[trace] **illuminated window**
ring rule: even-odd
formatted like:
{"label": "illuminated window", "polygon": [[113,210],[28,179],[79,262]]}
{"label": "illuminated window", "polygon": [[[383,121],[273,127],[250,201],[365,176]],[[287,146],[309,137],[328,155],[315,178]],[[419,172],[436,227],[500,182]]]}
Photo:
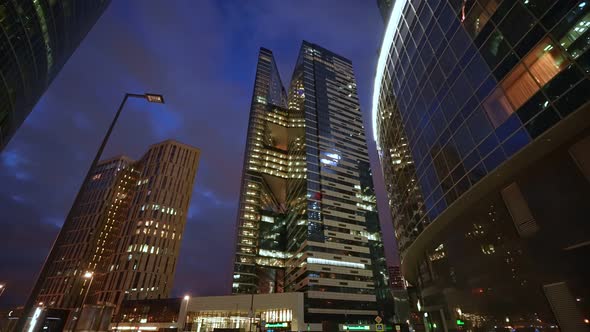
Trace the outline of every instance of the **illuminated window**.
{"label": "illuminated window", "polygon": [[264,222],[274,223],[274,218],[269,216],[262,216],[261,219]]}
{"label": "illuminated window", "polygon": [[542,41],[525,57],[524,62],[537,82],[542,86],[548,82],[569,64],[569,63],[558,48],[553,45],[549,38],[547,38]]}
{"label": "illuminated window", "polygon": [[[533,95],[539,90],[539,86],[535,82],[533,78],[521,63],[514,68],[500,84],[504,89],[506,96],[514,108],[517,109],[521,106]],[[493,122],[495,127],[502,123]],[[497,93],[495,92],[489,97],[492,97]],[[512,108],[510,112],[511,114],[514,110]],[[502,121],[506,119],[506,116]]]}
{"label": "illuminated window", "polygon": [[515,66],[501,83],[499,87],[484,101],[483,105],[490,120],[496,128],[502,124],[516,109],[518,109],[556,75],[566,67],[569,63],[566,58],[562,55],[559,49],[554,46],[548,38],[546,38],[534,47],[532,51],[524,58],[522,63]]}
{"label": "illuminated window", "polygon": [[[574,59],[578,57],[586,51],[590,46],[590,39],[584,36],[590,27],[590,12],[584,13],[587,9],[588,3],[585,1],[577,5],[568,15],[567,19],[564,19],[554,31],[558,35],[555,37],[560,38],[559,44],[568,51]],[[575,16],[578,20],[572,25]]]}

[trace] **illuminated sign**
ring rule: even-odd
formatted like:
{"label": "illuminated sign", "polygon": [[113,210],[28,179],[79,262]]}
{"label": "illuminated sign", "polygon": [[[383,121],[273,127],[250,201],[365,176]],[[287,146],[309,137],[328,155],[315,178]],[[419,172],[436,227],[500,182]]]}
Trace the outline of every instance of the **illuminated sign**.
{"label": "illuminated sign", "polygon": [[343,330],[355,331],[368,330],[366,331],[370,330],[370,326],[368,325],[343,325]]}
{"label": "illuminated sign", "polygon": [[465,322],[460,319],[457,319],[456,322],[456,324],[461,326],[466,324],[465,323]]}
{"label": "illuminated sign", "polygon": [[264,326],[267,328],[284,328],[288,327],[288,323],[286,322],[283,322],[279,323],[268,323]]}

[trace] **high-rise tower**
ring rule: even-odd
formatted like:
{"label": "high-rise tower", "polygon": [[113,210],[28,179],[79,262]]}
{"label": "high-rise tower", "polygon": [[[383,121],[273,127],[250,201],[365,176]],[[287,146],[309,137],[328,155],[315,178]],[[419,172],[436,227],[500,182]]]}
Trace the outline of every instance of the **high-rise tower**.
{"label": "high-rise tower", "polygon": [[28,0],[24,1],[5,1],[0,4],[0,64],[0,151],[4,148],[61,69],[109,4],[111,0],[91,0],[82,2],[69,0],[58,1],[40,0]]}
{"label": "high-rise tower", "polygon": [[588,1],[555,1],[465,0],[421,1],[399,0],[393,2],[379,58],[373,95],[373,127],[389,195],[405,278],[417,291],[411,296],[415,329],[472,330],[479,331],[528,327],[540,330],[588,331],[585,314],[590,311],[589,267],[586,263],[590,248],[589,243],[590,151],[590,7]]}
{"label": "high-rise tower", "polygon": [[249,123],[238,222],[238,237],[233,286],[233,293],[289,291],[305,292],[306,322],[370,320],[386,307],[378,308],[377,299],[385,301],[390,295],[386,281],[386,269],[371,173],[352,65],[350,61],[315,44],[303,42],[286,98],[271,51],[264,49],[260,51]]}
{"label": "high-rise tower", "polygon": [[124,156],[102,161],[95,168],[90,182],[83,184],[80,203],[74,207],[74,213],[69,221],[63,224],[59,237],[52,249],[54,260],[46,262],[45,266],[47,278],[37,281],[43,283],[40,293],[37,295],[35,303],[42,302],[49,307],[60,308],[78,308],[81,304],[83,295],[90,283],[89,279],[82,278],[85,272],[90,271],[94,272],[93,288],[100,287],[110,259],[113,254],[129,208],[132,196],[132,190],[136,184],[139,171],[133,160]]}
{"label": "high-rise tower", "polygon": [[[34,294],[37,303],[42,302],[49,308],[78,309],[86,297],[86,304],[94,303],[118,306],[125,299],[147,299],[169,297],[199,158],[199,149],[169,140],[151,146],[147,153],[138,162],[126,157],[118,157],[100,162],[94,170],[89,183],[84,183],[80,204],[73,207],[72,217],[66,220],[49,256],[53,258],[44,265],[46,278],[36,281],[42,284],[39,294]],[[92,272],[92,280],[83,276],[87,272]]]}

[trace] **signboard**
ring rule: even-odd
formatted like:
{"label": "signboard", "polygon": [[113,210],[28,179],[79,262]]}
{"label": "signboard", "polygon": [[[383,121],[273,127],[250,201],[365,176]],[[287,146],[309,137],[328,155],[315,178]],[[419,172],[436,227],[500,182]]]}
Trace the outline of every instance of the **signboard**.
{"label": "signboard", "polygon": [[343,330],[348,331],[363,331],[363,330],[367,331],[371,330],[370,325],[343,325]]}
{"label": "signboard", "polygon": [[460,326],[465,325],[465,322],[460,319],[457,319],[456,322],[457,325]]}
{"label": "signboard", "polygon": [[265,324],[265,328],[284,328],[288,327],[288,323],[286,322],[281,322],[277,323],[269,323]]}
{"label": "signboard", "polygon": [[382,322],[382,318],[380,316],[376,316],[375,319],[374,319],[377,324],[380,324]]}
{"label": "signboard", "polygon": [[376,324],[375,327],[376,331],[385,331],[385,327],[384,324]]}

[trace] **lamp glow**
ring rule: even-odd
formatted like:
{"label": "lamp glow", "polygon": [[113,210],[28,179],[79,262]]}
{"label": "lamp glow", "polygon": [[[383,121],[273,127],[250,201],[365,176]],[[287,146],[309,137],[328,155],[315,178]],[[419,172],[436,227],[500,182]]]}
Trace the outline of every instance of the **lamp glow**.
{"label": "lamp glow", "polygon": [[155,103],[159,103],[164,104],[164,100],[163,95],[150,93],[145,93],[146,99],[150,102]]}

